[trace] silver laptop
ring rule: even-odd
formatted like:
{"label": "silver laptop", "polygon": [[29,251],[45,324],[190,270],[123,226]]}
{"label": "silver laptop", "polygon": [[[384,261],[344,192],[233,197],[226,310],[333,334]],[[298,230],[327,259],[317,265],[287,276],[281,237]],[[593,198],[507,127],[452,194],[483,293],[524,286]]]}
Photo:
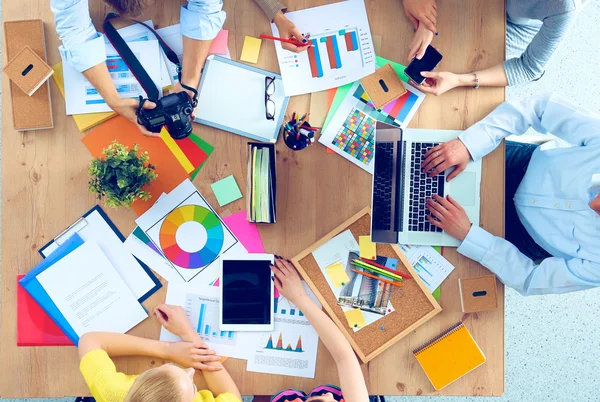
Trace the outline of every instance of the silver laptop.
{"label": "silver laptop", "polygon": [[421,164],[427,151],[435,146],[458,137],[461,131],[453,130],[401,129],[378,123],[375,144],[375,163],[372,199],[372,229],[371,236],[373,242],[422,245],[458,246],[460,242],[429,222],[426,216],[430,214],[426,206],[426,200],[437,194],[444,197],[450,195],[464,208],[473,225],[479,225],[480,205],[481,161],[469,163],[464,171],[448,183],[445,178],[453,169],[449,169],[435,177],[431,178],[422,171]]}

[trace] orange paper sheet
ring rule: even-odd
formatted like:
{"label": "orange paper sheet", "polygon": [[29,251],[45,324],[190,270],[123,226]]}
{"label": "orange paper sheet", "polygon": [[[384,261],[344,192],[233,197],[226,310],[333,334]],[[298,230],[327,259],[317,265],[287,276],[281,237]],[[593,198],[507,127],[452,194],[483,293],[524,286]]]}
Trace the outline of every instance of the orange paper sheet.
{"label": "orange paper sheet", "polygon": [[150,158],[149,163],[156,166],[157,177],[147,190],[151,193],[151,198],[147,201],[137,200],[132,204],[132,208],[139,216],[150,208],[162,193],[168,193],[189,176],[176,158],[161,138],[154,138],[143,136],[135,124],[120,115],[101,124],[81,140],[94,157],[101,157],[104,149],[115,140],[119,143],[129,147],[138,144],[141,152],[148,152]]}

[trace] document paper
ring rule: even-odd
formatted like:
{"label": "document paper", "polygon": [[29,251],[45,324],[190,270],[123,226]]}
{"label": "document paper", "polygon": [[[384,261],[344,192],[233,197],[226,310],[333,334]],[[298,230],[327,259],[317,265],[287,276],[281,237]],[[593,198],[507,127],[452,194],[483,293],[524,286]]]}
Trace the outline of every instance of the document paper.
{"label": "document paper", "polygon": [[38,280],[68,322],[79,337],[88,332],[99,331],[125,333],[145,319],[148,315],[142,306],[95,242],[88,241],[54,264],[51,268],[46,270],[37,276]]}

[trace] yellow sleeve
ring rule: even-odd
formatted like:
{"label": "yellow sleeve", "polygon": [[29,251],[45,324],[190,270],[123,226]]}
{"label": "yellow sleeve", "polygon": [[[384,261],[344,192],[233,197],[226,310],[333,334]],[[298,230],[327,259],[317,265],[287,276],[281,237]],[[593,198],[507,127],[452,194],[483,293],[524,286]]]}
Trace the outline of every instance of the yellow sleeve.
{"label": "yellow sleeve", "polygon": [[225,393],[218,395],[215,399],[211,392],[207,390],[200,390],[196,395],[194,402],[242,402],[236,397],[230,393]]}
{"label": "yellow sleeve", "polygon": [[82,359],[80,363],[80,370],[96,402],[123,402],[137,376],[127,375],[117,372],[116,368],[113,362],[105,351],[100,349],[96,349],[87,353]]}

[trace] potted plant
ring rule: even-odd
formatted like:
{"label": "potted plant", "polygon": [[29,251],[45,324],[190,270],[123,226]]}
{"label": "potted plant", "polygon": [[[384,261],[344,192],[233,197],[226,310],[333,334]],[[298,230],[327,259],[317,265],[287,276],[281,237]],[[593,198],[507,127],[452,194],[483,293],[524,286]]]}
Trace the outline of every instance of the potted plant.
{"label": "potted plant", "polygon": [[121,206],[129,207],[136,199],[148,200],[151,196],[149,192],[145,190],[146,186],[157,177],[154,165],[149,164],[149,157],[147,152],[139,153],[139,147],[135,143],[131,149],[115,141],[103,150],[103,157],[93,159],[90,164],[89,173],[91,177],[89,183],[89,192],[97,194],[98,199],[105,198],[105,204],[110,207],[117,208]]}

